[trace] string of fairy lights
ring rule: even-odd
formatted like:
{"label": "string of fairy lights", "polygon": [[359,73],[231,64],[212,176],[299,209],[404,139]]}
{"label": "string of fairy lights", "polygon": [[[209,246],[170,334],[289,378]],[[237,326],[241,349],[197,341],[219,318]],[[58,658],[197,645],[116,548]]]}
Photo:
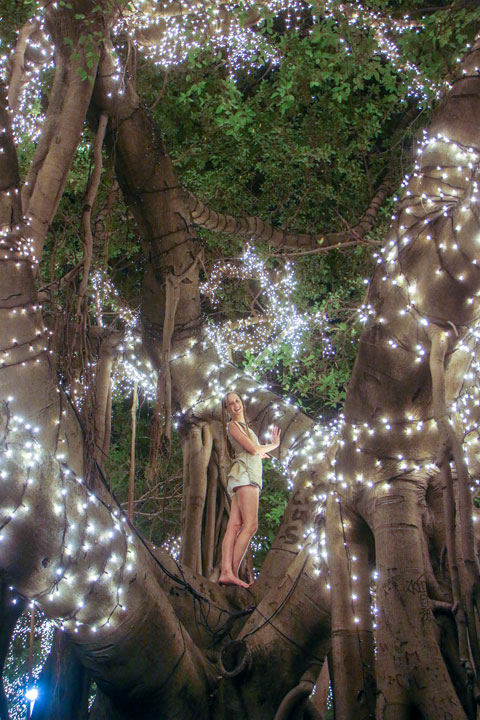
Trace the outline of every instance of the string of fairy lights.
{"label": "string of fairy lights", "polygon": [[[419,33],[423,30],[422,22],[418,20],[413,21],[406,15],[400,20],[396,20],[370,8],[364,6],[360,3],[340,3],[336,0],[325,0],[324,4],[327,17],[335,19],[341,16],[345,18],[350,27],[372,33],[378,47],[378,52],[387,58],[395,70],[406,78],[408,90],[407,95],[414,98],[421,103],[429,103],[433,97],[438,99],[445,89],[449,87],[448,83],[434,83],[426,84],[424,76],[416,64],[404,58],[396,38],[408,32]],[[345,39],[341,38],[339,42],[344,45],[346,52],[351,52]]]}
{"label": "string of fairy lights", "polygon": [[35,614],[35,638],[31,677],[28,667],[28,661],[19,662],[20,657],[28,659],[29,653],[29,647],[31,640],[31,613],[23,613],[18,620],[12,640],[12,651],[7,655],[3,676],[3,684],[9,707],[9,715],[12,720],[24,720],[27,715],[27,706],[36,696],[36,688],[43,665],[49,653],[53,638],[53,625],[46,617],[37,610]]}
{"label": "string of fairy lights", "polygon": [[296,307],[293,296],[297,285],[295,278],[294,265],[287,261],[277,273],[271,271],[252,245],[247,245],[239,262],[221,260],[215,263],[206,280],[200,284],[200,292],[209,299],[212,308],[218,310],[222,302],[220,290],[225,279],[245,281],[254,280],[260,288],[252,302],[253,314],[249,312],[248,316],[234,321],[227,320],[221,322],[207,321],[206,326],[206,334],[212,345],[218,349],[219,355],[226,360],[230,358],[233,349],[242,352],[246,351],[256,356],[252,369],[259,374],[267,362],[273,357],[282,344],[288,344],[293,359],[298,358],[304,346],[305,335],[315,327],[320,329],[323,357],[327,357],[335,353],[329,335],[330,328],[328,318],[324,310],[308,313],[299,313]]}
{"label": "string of fairy lights", "polygon": [[[112,626],[126,610],[124,594],[135,574],[136,538],[129,530],[125,519],[118,510],[107,507],[67,465],[65,453],[59,450],[56,455],[59,481],[44,500],[43,512],[45,519],[49,514],[63,524],[62,541],[59,556],[52,562],[44,576],[49,575],[43,589],[30,597],[31,608],[48,606],[49,615],[60,629],[80,633],[88,629],[93,633]],[[42,470],[47,456],[38,439],[40,428],[32,426],[25,418],[13,413],[11,409],[15,404],[15,396],[9,395],[7,399],[7,425],[0,448],[0,475],[5,487],[15,485],[15,500],[10,500],[2,509],[0,515],[0,544],[7,547],[16,534],[18,524],[30,513],[33,496],[41,490]],[[18,342],[13,337],[8,345],[2,348],[0,366],[5,369],[14,365],[23,368],[34,362],[41,362],[48,352],[39,305],[29,303],[2,308],[2,315],[19,318],[18,330],[23,337],[36,327],[35,336],[29,341]],[[3,235],[0,240],[0,260],[9,264],[13,271],[25,271],[25,265],[36,264],[29,258],[30,244],[17,237]],[[88,601],[92,594],[103,596],[105,604],[101,617],[97,618]],[[37,350],[38,337],[42,343]]]}
{"label": "string of fairy lights", "polygon": [[[108,508],[68,466],[62,453],[57,453],[58,483],[44,499],[43,517],[56,517],[63,526],[60,554],[43,574],[44,588],[30,597],[31,606],[48,607],[48,613],[57,627],[76,634],[87,629],[92,633],[111,627],[127,609],[124,598],[130,582],[135,576],[136,540],[118,509]],[[2,509],[0,516],[0,543],[8,546],[17,531],[16,526],[30,512],[33,496],[41,492],[42,468],[48,457],[37,438],[38,428],[33,428],[21,417],[13,415],[9,420],[0,451],[0,474],[5,485],[14,484],[17,490],[16,499]],[[95,609],[87,603],[91,595],[102,596],[106,606],[100,617],[95,617]],[[14,397],[10,397],[9,406],[14,403]]]}
{"label": "string of fairy lights", "polygon": [[[63,521],[65,539],[58,560],[52,570],[49,585],[31,601],[36,606],[48,599],[51,614],[68,604],[70,609],[57,615],[56,626],[74,633],[95,632],[113,626],[126,610],[122,596],[133,576],[137,542],[118,512],[104,506],[95,494],[86,489],[82,479],[73,473],[60,454],[57,458],[61,482],[59,492],[51,498],[52,511]],[[478,200],[479,149],[453,142],[445,135],[430,136],[426,133],[419,149],[419,161],[404,183],[393,237],[376,257],[384,272],[384,281],[398,289],[405,299],[398,313],[414,318],[422,328],[429,326],[430,318],[423,313],[419,287],[399,269],[403,250],[416,242],[433,242],[428,228],[441,216],[454,219],[456,233],[475,219],[473,209]],[[221,356],[207,366],[203,384],[191,397],[179,416],[210,406],[218,409],[220,400],[227,390],[244,387],[247,405],[255,415],[255,405],[262,405],[264,395],[272,396],[267,387],[260,387],[255,379],[224,361],[229,345],[225,333],[238,333],[237,343],[254,341],[252,352],[262,351],[253,331],[263,325],[234,328],[207,327],[207,337],[192,342],[188,349],[171,358],[172,364],[198,358],[198,351],[214,355],[219,347]],[[282,460],[291,487],[314,464],[323,460],[333,443],[352,442],[362,454],[362,439],[401,428],[406,436],[436,430],[433,418],[418,418],[410,414],[400,421],[384,416],[376,422],[347,424],[342,416],[327,425],[317,421],[291,443]],[[37,437],[39,430],[14,413],[4,447],[0,451],[0,475],[4,481],[16,473],[22,492],[18,504],[3,508],[0,520],[0,543],[5,541],[30,510],[29,498],[39,484],[40,470],[46,456]],[[294,343],[296,353],[301,352],[300,338],[307,324],[296,314],[291,298],[293,287],[293,268],[288,266],[276,285],[250,247],[241,266],[219,265],[203,289],[212,299],[224,274],[241,279],[255,277],[266,288],[267,312],[281,320],[271,327],[272,349],[276,338]],[[466,447],[476,453],[479,442],[475,411],[480,404],[479,392],[480,362],[477,358],[480,328],[474,323],[455,352],[469,354],[473,358],[461,393],[448,408],[463,424]],[[153,399],[156,391],[156,374],[149,363],[136,355],[139,338],[138,315],[124,307],[121,316],[127,329],[121,365],[123,376],[115,379],[117,387],[137,379],[146,395]],[[31,361],[40,362],[48,350],[44,328],[40,324],[35,338],[19,344],[14,336],[0,352],[0,368],[15,363],[25,368]],[[315,496],[319,516],[324,512],[327,492],[346,491],[357,485],[374,486],[376,481],[357,474],[354,479],[337,473],[334,460],[324,491]],[[122,305],[114,286],[99,272],[92,277],[93,313],[101,326],[106,305],[115,301],[117,310]],[[167,18],[164,42],[154,47],[149,57],[155,63],[164,66],[180,42],[181,18]],[[38,139],[40,124],[24,120],[34,99],[35,78],[48,64],[33,71],[25,87],[16,133]],[[0,239],[0,257],[20,270],[24,262],[34,261],[30,239],[20,245],[5,236]],[[379,48],[401,70],[406,67],[410,75],[418,75],[417,67],[403,64],[397,46],[388,39],[393,27],[381,28],[379,17],[375,17]],[[436,467],[430,458],[412,458],[402,453],[385,459],[402,473],[434,472]],[[224,35],[221,42],[247,48],[246,53],[231,54],[235,61],[250,62],[255,34],[237,25],[234,34]],[[91,621],[88,597],[107,585],[111,605],[102,617]],[[274,400],[268,403],[268,423],[273,424],[299,410],[289,400]],[[389,320],[366,302],[359,312],[360,322],[388,325]],[[445,159],[436,169],[425,171],[420,159],[435,146]],[[40,321],[40,306],[31,304],[9,308],[11,314]],[[417,364],[425,361],[429,351],[425,340],[407,348]],[[195,29],[199,34],[209,32],[218,13],[207,9]],[[75,573],[75,559],[89,553],[93,559],[88,574]],[[316,559],[328,559],[325,532],[317,536]],[[141,30],[152,25],[142,4],[135,14]],[[371,24],[373,15],[359,6],[359,16],[351,22]],[[405,348],[404,341],[393,333],[388,343],[392,349]],[[432,190],[418,195],[416,186],[427,178]],[[440,244],[440,251],[462,254],[462,248]],[[270,13],[292,4],[278,1],[267,6]],[[412,80],[412,93],[421,96],[421,81]],[[97,558],[94,540],[102,546],[102,559]],[[466,270],[458,275],[458,283],[466,282]],[[478,293],[467,298],[475,306]],[[122,21],[131,27],[133,15]],[[434,274],[441,276],[444,269],[439,265]],[[352,607],[355,615],[355,595],[352,591]],[[9,406],[14,407],[15,399],[10,395]],[[358,579],[352,569],[352,584]],[[270,61],[279,62],[274,52]],[[223,27],[219,17],[215,27]],[[197,47],[193,41],[187,52]],[[377,459],[379,468],[385,460]]]}
{"label": "string of fairy lights", "polygon": [[[162,3],[160,12],[157,4],[147,0],[136,4],[131,13],[125,13],[116,26],[115,31],[120,37],[123,33],[136,31],[137,42],[143,53],[154,65],[163,67],[183,63],[192,52],[203,50],[207,47],[218,53],[223,51],[233,76],[240,69],[248,66],[252,69],[260,67],[266,63],[277,65],[280,60],[278,51],[271,42],[255,30],[245,25],[244,21],[248,8],[240,3],[189,3],[184,12],[176,10],[178,3],[171,3],[172,12],[169,12],[169,4]],[[302,21],[302,17],[305,11],[304,5],[296,0],[289,2],[283,0],[271,0],[266,4],[262,3],[257,10],[263,15],[275,15],[288,9],[286,20],[286,28],[293,28]]]}
{"label": "string of fairy lights", "polygon": [[[223,3],[190,3],[179,10],[179,2],[159,3],[149,0],[142,0],[123,9],[114,27],[114,34],[122,44],[122,37],[135,35],[136,46],[153,65],[164,68],[182,64],[192,52],[203,50],[209,45],[217,53],[222,51],[234,79],[240,70],[279,64],[281,60],[278,48],[270,41],[268,34],[257,31],[268,18],[282,16],[286,31],[292,31],[302,26],[302,32],[310,33],[327,18],[336,22],[339,18],[346,19],[348,27],[361,32],[367,30],[373,34],[380,55],[387,58],[394,70],[407,79],[408,95],[423,103],[438,97],[449,85],[438,85],[425,78],[415,64],[403,57],[403,53],[396,39],[406,33],[421,33],[423,29],[421,17],[413,22],[407,17],[395,20],[360,4],[340,3],[336,0],[327,0],[323,3],[305,3],[298,0],[270,0],[260,3],[258,7],[231,2]],[[53,69],[53,47],[45,28],[44,9],[36,7],[29,22],[38,24],[38,31],[28,40],[24,79],[22,85],[20,107],[13,120],[16,142],[21,147],[26,136],[30,142],[38,141],[45,116],[41,99],[42,78]],[[11,58],[9,49],[0,47],[0,77],[6,79]],[[123,74],[118,57],[114,56],[118,73],[111,79],[118,84],[117,93],[123,94]],[[351,49],[347,40],[339,36],[339,51],[349,54]],[[251,28],[244,20],[254,13]]]}

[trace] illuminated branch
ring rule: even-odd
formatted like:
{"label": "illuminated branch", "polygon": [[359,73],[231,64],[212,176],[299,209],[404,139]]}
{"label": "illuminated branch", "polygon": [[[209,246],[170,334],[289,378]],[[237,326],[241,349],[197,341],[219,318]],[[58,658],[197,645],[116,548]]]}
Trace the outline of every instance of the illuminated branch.
{"label": "illuminated branch", "polygon": [[[220,0],[216,2],[187,2],[175,1],[170,3],[159,10],[157,5],[152,6],[152,12],[155,16],[164,18],[173,17],[195,15],[201,12],[215,11],[227,13],[228,7],[232,4],[226,0]],[[264,5],[267,3],[257,0],[249,10],[252,17],[255,15],[255,5]],[[144,3],[144,6],[149,3]]]}
{"label": "illuminated branch", "polygon": [[35,20],[29,20],[20,30],[14,50],[9,60],[7,77],[8,91],[8,103],[13,113],[17,112],[20,100],[20,96],[22,88],[26,80],[26,70],[25,66],[26,60],[26,52],[29,40],[34,33],[38,31],[39,27],[39,22]]}
{"label": "illuminated branch", "polygon": [[275,227],[255,216],[236,218],[228,214],[220,213],[210,209],[192,193],[188,193],[188,203],[194,223],[198,226],[209,230],[262,241],[280,250],[289,249],[313,249],[317,252],[325,251],[332,247],[354,240],[361,242],[367,233],[373,229],[382,205],[393,189],[391,180],[386,180],[380,186],[367,209],[357,225],[345,232],[323,234],[291,233]]}
{"label": "illuminated branch", "polygon": [[[478,267],[478,244],[479,218],[477,210],[480,166],[480,134],[470,118],[477,115],[480,104],[480,82],[475,72],[480,56],[480,39],[465,57],[456,81],[417,150],[417,159],[410,177],[405,178],[402,195],[368,292],[373,314],[362,336],[345,403],[345,424],[336,457],[335,472],[340,488],[360,487],[365,482],[375,507],[374,513],[360,511],[374,534],[378,575],[376,593],[378,610],[376,666],[379,710],[386,715],[415,703],[424,718],[437,718],[439,706],[456,718],[465,717],[447,676],[441,687],[433,679],[445,665],[438,649],[435,624],[431,611],[421,611],[428,604],[427,570],[422,548],[426,543],[422,505],[439,455],[439,447],[451,447],[458,473],[458,507],[465,534],[457,543],[463,596],[478,583],[471,528],[472,502],[464,456],[448,422],[447,414],[457,410],[457,400],[473,358],[465,340],[467,333],[478,333],[478,297],[480,282]],[[399,669],[392,660],[409,627],[409,654],[423,647],[414,671],[422,686],[413,692],[403,679],[407,662],[398,678],[399,694],[390,687],[387,678]],[[448,352],[444,364],[444,349],[439,346],[442,335]],[[410,541],[408,554],[404,553],[406,532]],[[473,621],[473,602],[466,609]],[[470,536],[472,547],[464,550]],[[408,589],[418,582],[415,592]],[[395,584],[394,598],[390,591]]]}
{"label": "illuminated branch", "polygon": [[77,315],[79,315],[81,309],[82,301],[86,294],[93,253],[93,247],[94,241],[91,226],[91,215],[100,182],[102,170],[102,148],[109,115],[102,113],[99,119],[98,127],[94,145],[94,168],[90,179],[84,206],[82,221],[84,232],[84,255],[83,276],[78,290],[77,307]]}
{"label": "illuminated branch", "polygon": [[[47,10],[47,26],[55,43],[55,73],[44,128],[28,173],[22,195],[23,208],[30,228],[36,259],[40,258],[48,228],[58,206],[81,134],[92,91],[92,86],[86,70],[90,64],[89,75],[94,78],[101,49],[100,44],[96,39],[91,50],[91,57],[86,57],[87,50],[84,43],[85,27],[74,18],[74,11],[68,13],[54,3]],[[105,22],[109,23],[112,19],[109,3],[105,1],[105,13],[93,13],[84,21],[93,23],[88,29],[93,33],[94,27],[101,35],[105,30]],[[69,128],[66,132],[58,134],[58,127]],[[73,40],[72,46],[64,41],[66,36]]]}
{"label": "illuminated branch", "polygon": [[0,82],[0,232],[19,223],[22,216],[19,188],[19,173],[17,155],[13,145],[11,125],[7,105],[5,86]]}
{"label": "illuminated branch", "polygon": [[[93,673],[101,673],[100,686],[108,685],[117,702],[127,707],[135,703],[129,689],[141,681],[143,697],[150,697],[158,686],[162,688],[162,707],[175,706],[185,677],[189,677],[191,694],[185,703],[181,717],[194,719],[195,715],[188,707],[191,697],[204,710],[207,702],[206,681],[211,671],[178,619],[164,593],[150,578],[150,572],[136,572],[141,561],[150,569],[153,562],[144,544],[123,520],[118,510],[109,508],[87,489],[83,481],[36,443],[24,424],[11,418],[5,405],[0,412],[0,424],[4,435],[0,444],[0,461],[4,478],[8,472],[8,482],[3,482],[1,490],[2,516],[0,534],[5,541],[1,569],[7,571],[9,580],[76,639],[82,661]],[[130,662],[121,659],[122,672],[111,655],[108,675],[99,666],[98,648],[113,647],[120,642]],[[157,657],[162,657],[162,662],[155,664],[149,681],[144,667],[135,660],[134,648],[141,641]],[[32,544],[30,538],[40,524],[43,530]],[[18,562],[18,551],[23,547],[23,562]],[[137,633],[127,632],[124,628],[136,626]],[[175,669],[181,661],[182,672],[175,674]],[[5,507],[10,509],[9,518],[5,517]]]}

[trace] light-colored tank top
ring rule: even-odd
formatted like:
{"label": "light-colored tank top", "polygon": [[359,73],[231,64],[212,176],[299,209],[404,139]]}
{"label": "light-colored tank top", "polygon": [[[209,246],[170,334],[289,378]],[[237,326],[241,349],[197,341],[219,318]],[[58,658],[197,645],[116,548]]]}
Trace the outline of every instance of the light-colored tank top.
{"label": "light-colored tank top", "polygon": [[[234,453],[234,457],[231,465],[227,473],[228,487],[230,493],[233,487],[240,485],[246,485],[250,484],[262,488],[262,460],[260,455],[254,455],[245,450],[241,444],[229,433],[229,439]],[[246,427],[243,423],[237,423],[240,427],[250,438],[255,444],[260,444],[258,439],[254,432]]]}

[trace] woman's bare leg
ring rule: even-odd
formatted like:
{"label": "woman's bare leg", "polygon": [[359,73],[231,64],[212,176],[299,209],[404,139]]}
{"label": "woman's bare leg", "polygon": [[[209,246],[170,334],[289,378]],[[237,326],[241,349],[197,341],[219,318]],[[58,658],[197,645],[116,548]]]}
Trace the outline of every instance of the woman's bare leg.
{"label": "woman's bare leg", "polygon": [[240,487],[236,489],[235,496],[237,500],[240,514],[242,527],[236,538],[233,548],[233,558],[232,567],[234,575],[238,577],[238,571],[251,539],[257,530],[258,524],[259,491],[257,487],[251,485]]}
{"label": "woman's bare leg", "polygon": [[249,585],[240,580],[233,570],[233,561],[235,541],[242,527],[242,518],[236,492],[232,499],[230,515],[222,544],[222,563],[221,572],[218,583],[235,584],[245,588]]}

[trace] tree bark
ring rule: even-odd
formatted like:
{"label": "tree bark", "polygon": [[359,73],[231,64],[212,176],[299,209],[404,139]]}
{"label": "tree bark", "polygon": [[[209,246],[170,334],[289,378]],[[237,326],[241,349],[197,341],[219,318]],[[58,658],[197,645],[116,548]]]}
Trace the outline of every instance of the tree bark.
{"label": "tree bark", "polygon": [[356,717],[366,720],[374,717],[376,693],[374,662],[374,641],[370,592],[371,571],[369,564],[369,531],[363,522],[345,507],[339,497],[328,496],[325,528],[329,561],[329,575],[332,593],[332,638],[331,661],[335,714],[340,718],[350,716],[353,710]]}
{"label": "tree bark", "polygon": [[188,193],[188,205],[192,214],[193,222],[198,226],[212,231],[230,234],[265,243],[279,250],[326,250],[332,247],[336,247],[353,240],[361,241],[367,233],[373,229],[379,212],[384,201],[393,190],[393,186],[391,180],[386,180],[381,184],[359,222],[348,232],[327,233],[323,234],[295,233],[276,228],[258,217],[249,217],[235,218],[227,214],[218,212],[210,209],[195,195]]}
{"label": "tree bark", "polygon": [[[470,358],[455,350],[476,317],[474,294],[478,291],[480,276],[474,267],[478,253],[474,243],[479,225],[469,181],[476,182],[480,147],[480,128],[470,119],[478,116],[480,105],[480,82],[472,70],[480,55],[480,45],[478,41],[461,66],[459,78],[439,109],[426,141],[405,191],[386,242],[384,257],[372,280],[367,300],[375,314],[363,333],[346,401],[345,423],[334,468],[340,498],[350,490],[357,508],[374,532],[378,575],[377,682],[380,694],[377,709],[378,716],[396,720],[407,718],[414,707],[424,718],[465,717],[437,647],[427,591],[427,572],[422,549],[426,543],[422,522],[427,487],[439,455],[439,433],[433,420],[432,383],[428,361],[432,325],[448,335],[448,344],[445,363],[445,382],[447,406],[459,396]],[[448,173],[447,199],[442,191]]]}
{"label": "tree bark", "polygon": [[[32,442],[29,433],[22,429],[15,430],[16,422],[3,409],[2,417],[2,468],[7,477],[1,487],[1,508],[10,508],[8,516],[3,515],[2,568],[13,585],[24,595],[32,599],[69,634],[83,663],[97,683],[122,710],[134,718],[157,718],[156,701],[160,696],[166,714],[180,712],[186,718],[206,717],[211,670],[176,617],[169,602],[156,581],[152,568],[154,561],[138,538],[129,532],[120,517],[98,500],[65,468],[38,446],[32,451],[27,466],[24,460],[26,443]],[[150,663],[150,657],[162,657],[162,663]],[[36,539],[34,548],[29,542],[34,531]],[[143,649],[141,657],[135,651]]]}
{"label": "tree bark", "polygon": [[[98,6],[104,10],[96,13],[96,6],[89,0],[76,0],[67,6],[48,3],[46,9],[46,25],[55,45],[55,74],[44,126],[22,191],[22,203],[32,242],[32,254],[39,261],[48,228],[58,206],[81,134],[92,93],[93,81],[102,49],[97,33],[103,36],[113,19],[112,10],[108,0],[101,0]],[[83,22],[76,19],[81,15],[85,16]]]}
{"label": "tree bark", "polygon": [[20,181],[17,154],[13,143],[10,117],[7,108],[6,87],[0,82],[0,125],[3,131],[0,135],[0,233],[10,231],[22,221],[22,215],[19,186]]}

